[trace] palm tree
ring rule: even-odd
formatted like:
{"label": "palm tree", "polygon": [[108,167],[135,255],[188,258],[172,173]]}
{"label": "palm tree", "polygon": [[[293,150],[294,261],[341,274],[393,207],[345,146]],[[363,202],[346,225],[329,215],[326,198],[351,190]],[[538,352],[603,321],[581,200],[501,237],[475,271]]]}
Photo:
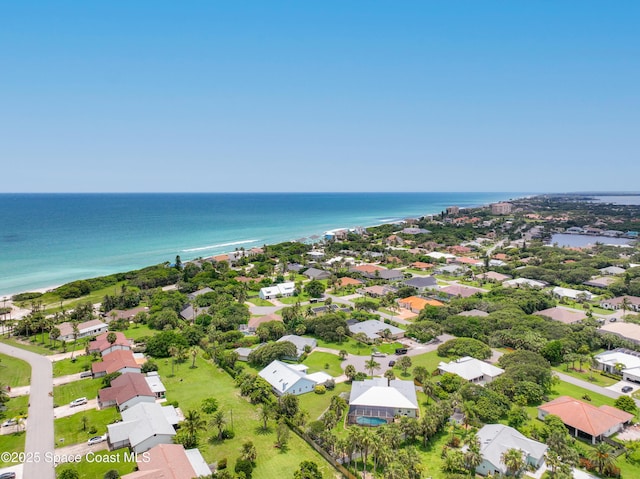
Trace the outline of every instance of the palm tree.
{"label": "palm tree", "polygon": [[184,428],[187,434],[190,438],[193,445],[197,445],[197,437],[199,430],[206,430],[206,420],[202,418],[199,412],[192,409],[187,412],[184,419],[181,424],[181,428]]}
{"label": "palm tree", "polygon": [[195,364],[196,359],[198,355],[198,348],[197,346],[193,346],[192,348],[191,346],[190,353],[192,358],[192,362],[191,369],[193,369],[196,367]]}
{"label": "palm tree", "polygon": [[592,450],[590,454],[590,458],[596,465],[598,469],[598,473],[602,475],[605,470],[615,465],[616,458],[613,454],[614,450],[608,443],[601,442]]}
{"label": "palm tree", "polygon": [[626,313],[629,308],[630,304],[631,304],[628,297],[626,296],[624,296],[622,301],[621,303],[621,307],[623,311],[622,320],[626,315]]}
{"label": "palm tree", "polygon": [[78,321],[73,321],[72,325],[72,329],[74,342],[74,347],[72,351],[71,359],[73,359],[76,344],[79,334]]}
{"label": "palm tree", "polygon": [[366,368],[370,371],[370,376],[373,376],[373,371],[376,370],[380,368],[380,364],[379,363],[375,361],[376,360],[372,358],[368,360],[365,363]]}
{"label": "palm tree", "polygon": [[227,422],[224,416],[224,411],[217,411],[213,416],[210,424],[218,429],[218,440],[222,439],[224,428]]}
{"label": "palm tree", "polygon": [[465,467],[469,472],[470,475],[474,475],[476,468],[481,464],[483,459],[480,450],[480,443],[477,436],[474,433],[467,442],[468,446],[467,450],[464,454],[464,459]]}
{"label": "palm tree", "polygon": [[526,464],[523,452],[519,449],[512,448],[502,453],[501,458],[501,462],[504,463],[507,469],[507,474],[511,475],[518,476],[524,468],[525,464]]}
{"label": "palm tree", "polygon": [[270,404],[265,403],[261,407],[259,412],[261,421],[262,421],[263,425],[263,430],[266,431],[268,430],[268,421],[273,415],[273,408]]}

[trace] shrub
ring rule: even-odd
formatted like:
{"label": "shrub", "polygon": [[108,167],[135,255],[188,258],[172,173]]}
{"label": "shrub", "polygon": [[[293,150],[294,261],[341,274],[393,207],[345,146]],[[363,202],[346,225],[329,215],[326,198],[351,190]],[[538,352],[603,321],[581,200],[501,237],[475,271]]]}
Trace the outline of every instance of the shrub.
{"label": "shrub", "polygon": [[97,432],[97,428],[95,426],[91,426],[88,431],[90,435],[91,434],[96,434]]}
{"label": "shrub", "polygon": [[317,394],[325,394],[326,392],[326,387],[323,385],[316,385],[314,388],[314,392]]}
{"label": "shrub", "polygon": [[240,472],[244,473],[247,479],[251,479],[252,475],[253,468],[253,464],[249,461],[248,460],[238,459],[235,466],[234,470],[236,473],[240,473]]}
{"label": "shrub", "polygon": [[222,434],[222,438],[225,439],[233,439],[235,436],[235,432],[229,429],[225,429]]}
{"label": "shrub", "polygon": [[217,469],[219,470],[226,469],[227,465],[227,459],[226,457],[221,459],[217,462]]}

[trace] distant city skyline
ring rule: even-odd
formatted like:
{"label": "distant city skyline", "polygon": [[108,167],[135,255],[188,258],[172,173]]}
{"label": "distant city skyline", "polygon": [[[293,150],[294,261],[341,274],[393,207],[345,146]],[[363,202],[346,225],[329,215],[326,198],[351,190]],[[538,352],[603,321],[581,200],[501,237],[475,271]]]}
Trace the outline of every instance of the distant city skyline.
{"label": "distant city skyline", "polygon": [[0,3],[0,63],[2,67],[0,94],[0,156],[3,165],[0,192],[229,192],[469,191],[594,192],[638,191],[640,170],[640,39],[638,2],[478,2],[474,1],[340,2],[187,2],[148,1],[120,3],[34,1]]}

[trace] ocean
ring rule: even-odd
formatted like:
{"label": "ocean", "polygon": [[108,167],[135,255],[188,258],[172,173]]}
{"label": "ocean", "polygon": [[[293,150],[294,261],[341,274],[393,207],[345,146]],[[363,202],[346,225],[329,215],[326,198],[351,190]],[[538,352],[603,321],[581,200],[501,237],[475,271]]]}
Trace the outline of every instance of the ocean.
{"label": "ocean", "polygon": [[70,281],[121,272],[174,260],[178,254],[183,261],[232,251],[241,246],[247,248],[318,235],[329,229],[374,225],[406,218],[438,213],[448,206],[470,207],[523,196],[522,193],[219,193],[159,194],[0,194],[0,210],[2,214],[2,229],[0,233],[0,296],[60,285]]}

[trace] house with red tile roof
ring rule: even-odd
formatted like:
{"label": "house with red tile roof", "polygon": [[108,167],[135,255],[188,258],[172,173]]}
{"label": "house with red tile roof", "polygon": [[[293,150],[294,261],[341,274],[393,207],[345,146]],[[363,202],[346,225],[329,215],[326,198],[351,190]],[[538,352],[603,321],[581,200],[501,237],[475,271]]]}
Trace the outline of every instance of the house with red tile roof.
{"label": "house with red tile roof", "polygon": [[439,288],[441,292],[451,297],[459,296],[460,297],[466,298],[478,293],[486,293],[487,291],[483,289],[473,287],[459,284],[451,284],[451,285]]}
{"label": "house with red tile roof", "polygon": [[116,406],[121,411],[141,402],[155,402],[156,398],[155,394],[151,389],[143,374],[130,372],[122,375],[111,381],[110,387],[101,389],[98,394],[98,404],[100,409],[112,406]]}
{"label": "house with red tile roof", "polygon": [[185,450],[183,446],[179,444],[160,444],[146,451],[146,454],[138,456],[137,461],[137,471],[122,476],[122,479],[192,479],[198,477],[207,477],[211,475],[211,471],[198,449]]}
{"label": "house with red tile roof", "polygon": [[120,349],[103,356],[103,362],[94,362],[92,365],[92,373],[94,378],[101,377],[115,372],[119,372],[123,374],[132,372],[141,373],[141,367],[137,362],[133,354],[130,350],[124,350]]}
{"label": "house with red tile roof", "polygon": [[433,268],[434,265],[430,263],[422,262],[418,261],[417,262],[413,262],[410,266],[416,269],[423,270],[427,270]]}
{"label": "house with red tile roof", "polygon": [[439,307],[444,306],[444,303],[436,300],[431,299],[427,299],[415,296],[405,298],[397,300],[399,306],[412,312],[418,315],[427,305]]}
{"label": "house with red tile roof", "polygon": [[358,286],[362,284],[362,282],[363,281],[348,277],[343,277],[338,279],[338,287],[354,286]]}
{"label": "house with red tile roof", "polygon": [[544,420],[545,416],[552,414],[559,417],[575,437],[582,437],[590,440],[594,444],[620,431],[633,420],[634,415],[607,405],[597,407],[568,396],[562,396],[538,407],[538,418]]}
{"label": "house with red tile roof", "polygon": [[110,332],[105,332],[89,343],[89,353],[100,353],[103,357],[112,352],[118,350],[131,350],[131,341],[121,332],[113,332],[116,336],[116,340],[114,343],[110,343],[107,338]]}

